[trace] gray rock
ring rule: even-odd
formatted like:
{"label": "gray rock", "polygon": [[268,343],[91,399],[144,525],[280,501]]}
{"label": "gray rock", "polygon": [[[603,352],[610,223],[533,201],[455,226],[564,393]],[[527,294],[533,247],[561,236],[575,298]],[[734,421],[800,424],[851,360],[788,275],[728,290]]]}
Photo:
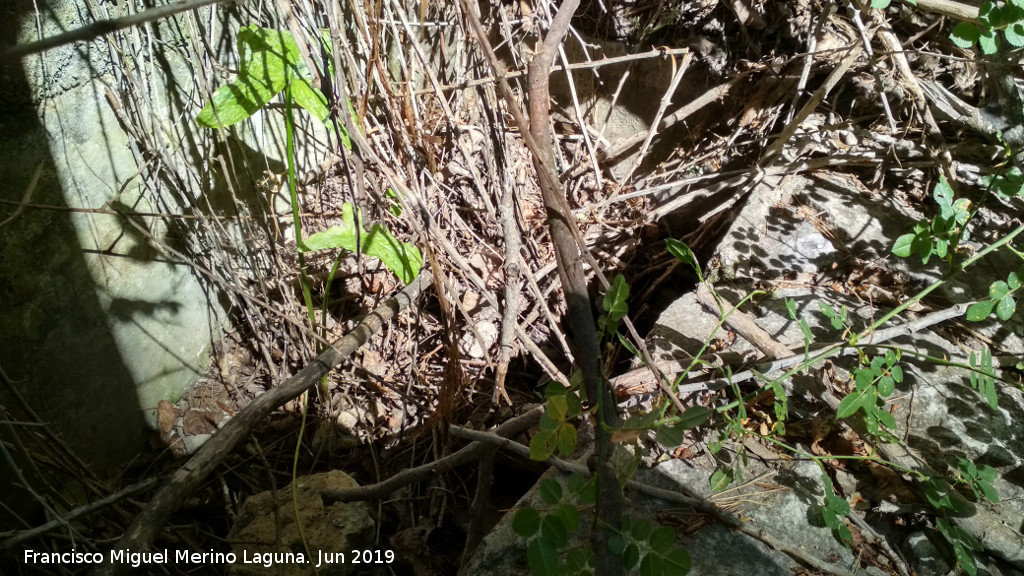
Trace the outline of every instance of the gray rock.
{"label": "gray rock", "polygon": [[[357,572],[361,565],[352,560],[352,550],[370,550],[375,534],[375,525],[368,512],[368,506],[361,502],[324,504],[321,495],[322,490],[355,488],[357,484],[351,477],[340,471],[334,471],[302,477],[296,480],[297,492],[296,496],[297,506],[293,507],[291,484],[278,491],[276,497],[269,491],[253,495],[244,502],[228,539],[238,560],[231,565],[231,573],[236,576],[254,576],[267,574],[267,565],[259,562],[244,562],[243,558],[270,558],[281,571],[276,573],[283,576],[311,574],[315,565],[319,574],[329,576],[346,576]],[[297,519],[295,514],[296,507],[300,513]]]}

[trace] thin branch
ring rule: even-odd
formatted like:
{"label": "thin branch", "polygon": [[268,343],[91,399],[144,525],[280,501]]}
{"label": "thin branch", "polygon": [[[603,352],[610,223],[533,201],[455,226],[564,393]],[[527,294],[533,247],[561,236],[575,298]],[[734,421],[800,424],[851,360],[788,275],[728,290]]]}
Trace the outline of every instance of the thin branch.
{"label": "thin branch", "polygon": [[97,21],[82,27],[60,34],[33,42],[12,47],[0,52],[0,61],[8,61],[75,42],[92,40],[119,30],[162,19],[181,12],[192,10],[228,0],[185,0],[180,2],[168,4],[124,17]]}
{"label": "thin branch", "polygon": [[[485,452],[491,448],[490,443],[473,442],[450,455],[427,464],[405,470],[379,483],[348,489],[325,490],[320,493],[325,505],[338,502],[367,501],[385,499],[400,488],[411,484],[428,480],[439,474],[450,472],[474,462]],[[539,421],[543,408],[539,406],[500,425],[490,433],[501,437],[514,436],[528,429]],[[458,428],[452,425],[451,429]]]}
{"label": "thin branch", "polygon": [[90,514],[96,511],[111,505],[133,494],[147,490],[153,487],[159,482],[159,478],[149,478],[125,488],[89,504],[75,509],[60,517],[38,527],[22,531],[0,543],[0,550],[10,549],[26,541],[49,532],[72,521]]}

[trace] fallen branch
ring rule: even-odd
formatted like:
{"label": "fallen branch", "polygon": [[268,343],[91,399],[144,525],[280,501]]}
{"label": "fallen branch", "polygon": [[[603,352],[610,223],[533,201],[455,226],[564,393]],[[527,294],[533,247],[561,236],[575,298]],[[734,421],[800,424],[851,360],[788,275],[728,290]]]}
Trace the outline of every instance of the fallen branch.
{"label": "fallen branch", "polygon": [[[320,493],[325,505],[337,502],[366,501],[385,499],[398,489],[411,484],[428,480],[442,473],[450,472],[474,462],[492,447],[490,442],[475,441],[450,455],[424,465],[405,470],[379,483],[347,489],[325,490]],[[537,424],[543,411],[543,407],[537,407],[500,425],[492,431],[486,433],[490,436],[501,437],[514,436]],[[453,436],[458,426],[451,426]]]}
{"label": "fallen branch", "polygon": [[14,46],[0,53],[0,61],[12,60],[36,53],[43,52],[56,47],[80,41],[91,40],[119,30],[166,18],[178,13],[199,8],[227,0],[185,0],[148,9],[138,13],[119,18],[100,20],[79,28],[60,34],[33,42]]}
{"label": "fallen branch", "polygon": [[[369,340],[374,333],[408,307],[432,281],[432,274],[424,269],[414,281],[369,314],[352,330],[324,351],[303,369],[280,385],[261,395],[212,436],[182,468],[176,471],[135,519],[116,544],[114,548],[140,551],[147,548],[170,516],[188,496],[192,494],[226,456],[278,407],[302,394]],[[95,575],[120,574],[127,566],[122,564],[109,562],[98,567]]]}

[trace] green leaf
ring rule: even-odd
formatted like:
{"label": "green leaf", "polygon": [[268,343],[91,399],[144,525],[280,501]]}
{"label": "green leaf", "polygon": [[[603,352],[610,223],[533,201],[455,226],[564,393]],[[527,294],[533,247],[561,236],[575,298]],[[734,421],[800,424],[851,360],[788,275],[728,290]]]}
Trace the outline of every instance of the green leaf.
{"label": "green leaf", "polygon": [[638,546],[634,543],[628,543],[621,556],[621,560],[623,567],[629,570],[636,566],[640,559],[640,552]]}
{"label": "green leaf", "polygon": [[834,495],[829,495],[827,498],[827,507],[839,516],[847,516],[850,512],[849,502],[845,499]]}
{"label": "green leaf", "polygon": [[952,542],[957,563],[964,572],[970,576],[977,576],[977,567],[971,551],[960,542],[955,540]]}
{"label": "green leaf", "polygon": [[986,28],[993,28],[998,26],[1002,23],[1001,12],[999,8],[994,2],[988,1],[982,3],[979,9],[979,20]]}
{"label": "green leaf", "polygon": [[839,419],[847,418],[853,415],[859,409],[863,393],[856,389],[840,401],[837,411],[836,418]]}
{"label": "green leaf", "polygon": [[537,538],[530,541],[527,547],[527,558],[528,564],[534,575],[541,576],[549,576],[555,573],[558,565],[559,556],[557,547],[551,541],[541,538]]}
{"label": "green leaf", "polygon": [[999,37],[994,30],[988,29],[980,31],[979,46],[985,55],[991,55],[996,53],[1000,44]]}
{"label": "green leaf", "polygon": [[839,539],[842,542],[849,547],[852,547],[854,543],[853,538],[848,526],[844,523],[835,529],[836,535]]}
{"label": "green leaf", "polygon": [[603,301],[603,307],[609,318],[612,323],[616,322],[628,313],[628,306],[627,301],[629,294],[629,287],[623,275],[617,274],[610,284]]}
{"label": "green leaf", "polygon": [[319,89],[312,87],[309,80],[303,79],[299,79],[292,82],[290,86],[291,96],[296,104],[305,109],[323,123],[329,115],[328,100]]}
{"label": "green leaf", "polygon": [[567,543],[569,534],[567,528],[557,516],[551,515],[546,515],[541,517],[541,538],[549,541],[555,544],[559,548],[563,546]]}
{"label": "green leaf", "polygon": [[563,497],[563,492],[561,484],[557,481],[548,477],[539,485],[539,495],[544,503],[549,506],[554,506],[560,503]]}
{"label": "green leaf", "polygon": [[872,384],[873,378],[872,370],[867,367],[863,367],[856,370],[854,377],[857,390],[864,393]]}
{"label": "green leaf", "polygon": [[665,573],[675,576],[683,576],[689,572],[692,564],[689,554],[684,550],[680,548],[675,548],[665,559],[666,565]]}
{"label": "green leaf", "polygon": [[1020,288],[1022,284],[1021,276],[1024,275],[1024,270],[1017,272],[1009,272],[1007,279],[1007,284],[1011,290],[1016,290]]}
{"label": "green leaf", "polygon": [[708,421],[715,411],[702,406],[694,406],[685,410],[676,426],[686,429],[691,429],[701,425]]}
{"label": "green leaf", "polygon": [[205,127],[214,129],[227,127],[246,119],[264,107],[276,93],[268,86],[250,78],[245,80],[239,80],[218,88],[211,98],[211,102],[206,105],[196,117],[196,122]]}
{"label": "green leaf", "polygon": [[1015,312],[1015,301],[1013,295],[1007,294],[1000,299],[995,309],[997,317],[1002,321],[1007,321],[1012,317]]}
{"label": "green leaf", "polygon": [[995,481],[998,476],[998,471],[990,466],[986,465],[981,465],[983,466],[978,467],[978,477],[982,482],[990,484]]}
{"label": "green leaf", "polygon": [[883,9],[887,8],[890,4],[892,0],[871,0],[871,8],[878,9]]}
{"label": "green leaf", "polygon": [[787,312],[791,320],[797,320],[796,309],[796,305],[795,301],[791,298],[786,298],[784,301]]}
{"label": "green leaf", "polygon": [[527,507],[518,510],[513,518],[512,527],[515,533],[524,538],[528,538],[533,536],[539,531],[540,525],[540,514],[537,510]]}
{"label": "green leaf", "polygon": [[[379,259],[406,284],[411,283],[418,275],[422,266],[422,257],[417,247],[412,244],[398,241],[386,228],[379,224],[374,224],[368,232],[364,230],[357,238],[353,207],[348,202],[342,205],[343,225],[335,226],[306,238],[298,248],[302,252],[341,248],[350,251],[356,251],[358,240],[365,255]],[[365,220],[360,217],[360,228]]]}
{"label": "green leaf", "polygon": [[895,380],[890,376],[886,375],[881,377],[877,385],[878,394],[883,397],[887,397],[892,395],[895,389]]}
{"label": "green leaf", "polygon": [[653,553],[649,553],[642,558],[639,569],[640,576],[660,576],[665,573],[665,567],[662,558],[658,555]]}
{"label": "green leaf", "polygon": [[896,365],[897,366],[892,366],[891,371],[892,377],[896,383],[902,383],[904,378],[903,372],[900,366]]}
{"label": "green leaf", "polygon": [[551,418],[557,422],[564,422],[566,419],[568,411],[568,402],[565,394],[549,397],[546,406],[546,412]]}
{"label": "green leaf", "polygon": [[702,272],[699,263],[690,248],[685,243],[669,237],[666,241],[666,250],[681,262],[688,264],[692,267],[697,275],[699,280],[702,280]]}
{"label": "green leaf", "polygon": [[647,541],[653,532],[653,528],[650,523],[650,522],[645,519],[639,519],[632,525],[631,532],[633,539],[639,541]]}
{"label": "green leaf", "polygon": [[570,533],[575,532],[579,525],[580,516],[576,507],[566,502],[559,505],[555,513]]}
{"label": "green leaf", "polygon": [[710,485],[713,492],[717,492],[726,488],[732,481],[732,470],[717,469],[712,475],[710,481]]}
{"label": "green leaf", "polygon": [[625,336],[619,333],[616,333],[617,338],[620,343],[624,348],[634,356],[639,356],[639,352],[633,343]]}
{"label": "green leaf", "polygon": [[998,410],[998,399],[994,382],[991,378],[985,377],[982,381],[982,394],[987,401],[991,410],[996,411]]}
{"label": "green leaf", "polygon": [[933,190],[933,197],[940,207],[940,212],[943,219],[949,219],[952,215],[952,205],[955,194],[947,179],[941,175],[939,181],[935,186]]}
{"label": "green leaf", "polygon": [[541,430],[534,435],[530,443],[530,459],[537,461],[544,461],[551,457],[556,449],[556,445],[555,441],[556,437],[555,430]]}
{"label": "green leaf", "polygon": [[983,300],[975,303],[969,306],[966,312],[966,320],[975,322],[985,320],[991,313],[996,303],[990,300]]}
{"label": "green leaf", "polygon": [[653,533],[648,544],[652,550],[663,556],[667,554],[675,544],[676,539],[676,535],[675,531],[668,527],[660,526]]}
{"label": "green leaf", "polygon": [[565,423],[557,429],[557,445],[559,454],[564,457],[568,457],[575,451],[577,444],[577,431],[575,427],[567,423]]}
{"label": "green leaf", "polygon": [[891,251],[895,255],[899,257],[909,257],[913,252],[914,245],[917,235],[912,233],[910,233],[899,236],[896,240]]}
{"label": "green leaf", "polygon": [[961,48],[970,48],[974,43],[978,42],[980,35],[978,28],[972,24],[966,22],[962,22],[955,26],[950,36],[950,40],[957,46]]}
{"label": "green leaf", "polygon": [[827,507],[822,507],[821,512],[822,519],[826,526],[832,530],[838,530],[841,525],[838,515],[831,509]]}
{"label": "green leaf", "polygon": [[678,447],[682,443],[685,433],[685,428],[677,426],[662,426],[657,428],[656,435],[657,442],[666,448],[671,449]]}
{"label": "green leaf", "polygon": [[1010,290],[1008,284],[1002,281],[994,281],[990,287],[989,298],[994,301],[1002,298],[1008,294]]}
{"label": "green leaf", "polygon": [[993,503],[999,503],[999,497],[998,493],[990,483],[980,482],[976,485],[986,499]]}

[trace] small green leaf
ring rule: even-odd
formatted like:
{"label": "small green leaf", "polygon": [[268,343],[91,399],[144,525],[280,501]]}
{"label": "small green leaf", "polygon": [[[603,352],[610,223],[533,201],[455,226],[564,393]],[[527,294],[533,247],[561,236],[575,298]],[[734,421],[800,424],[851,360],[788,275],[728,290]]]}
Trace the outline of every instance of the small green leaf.
{"label": "small green leaf", "polygon": [[969,306],[966,312],[966,320],[975,322],[985,320],[991,313],[996,303],[990,300],[983,300],[975,303]]}
{"label": "small green leaf", "polygon": [[638,546],[634,543],[628,543],[621,556],[621,560],[623,567],[629,570],[638,564],[640,557],[640,552]]}
{"label": "small green leaf", "polygon": [[557,516],[553,515],[546,515],[541,517],[541,538],[545,539],[552,542],[559,548],[567,543],[569,534],[567,528]]}
{"label": "small green leaf", "polygon": [[854,544],[853,538],[848,526],[843,522],[836,530],[836,534],[840,540],[842,542],[849,547],[852,547]]}
{"label": "small green leaf", "polygon": [[1002,298],[1008,294],[1010,290],[1008,284],[1002,281],[994,281],[990,287],[989,298],[994,301]]}
{"label": "small green leaf", "polygon": [[539,494],[543,502],[549,506],[554,506],[561,502],[563,497],[563,492],[561,484],[554,479],[548,478],[541,482],[539,489]]}
{"label": "small green leaf", "polygon": [[687,409],[682,415],[679,422],[675,425],[687,429],[691,429],[700,426],[710,419],[714,412],[713,410],[702,406],[694,406]]}
{"label": "small green leaf", "polygon": [[648,544],[652,550],[664,556],[668,553],[675,544],[676,539],[676,535],[675,531],[668,527],[660,526],[653,533]]}
{"label": "small green leaf", "polygon": [[971,551],[960,542],[955,540],[952,542],[957,562],[960,568],[969,576],[977,576],[977,567]]}
{"label": "small green leaf", "polygon": [[575,450],[577,445],[577,431],[575,427],[567,423],[558,428],[557,435],[557,445],[559,454],[564,457],[571,456]]}
{"label": "small green leaf", "polygon": [[579,525],[580,516],[576,507],[566,502],[559,505],[555,513],[570,533],[575,532]]}
{"label": "small green leaf", "polygon": [[902,383],[904,378],[903,372],[900,366],[896,365],[891,367],[891,373],[892,377],[896,383]]}
{"label": "small green leaf", "polygon": [[615,323],[628,313],[628,308],[627,301],[629,294],[629,287],[623,275],[617,274],[610,284],[603,301],[603,307],[611,322]]}
{"label": "small green leaf", "polygon": [[890,4],[892,0],[871,0],[871,8],[878,9],[883,9],[887,8]]}
{"label": "small green leaf", "polygon": [[887,375],[880,378],[877,385],[878,394],[882,397],[888,397],[892,395],[895,389],[895,380],[890,376]]}
{"label": "small green leaf", "polygon": [[1021,276],[1024,275],[1024,270],[1018,272],[1009,272],[1007,279],[1007,284],[1011,290],[1016,290],[1020,288],[1022,284]]}
{"label": "small green leaf", "polygon": [[624,537],[620,534],[611,534],[608,541],[609,550],[616,555],[621,556],[626,547],[627,543]]}
{"label": "small green leaf", "polygon": [[710,485],[713,492],[717,492],[726,488],[732,481],[732,473],[733,472],[721,469],[717,469],[712,475],[710,481]]}
{"label": "small green leaf", "polygon": [[987,500],[993,503],[999,503],[999,497],[998,493],[991,484],[983,482],[979,482],[977,486]]}
{"label": "small green leaf", "polygon": [[702,279],[702,272],[699,263],[690,248],[685,243],[669,237],[666,241],[666,250],[672,255],[680,261],[691,266],[697,275],[698,279]]}
{"label": "small green leaf", "polygon": [[659,555],[652,553],[648,553],[642,558],[639,569],[639,576],[662,576],[665,570],[664,564],[662,559]]}
{"label": "small green leaf", "polygon": [[648,520],[644,519],[639,519],[632,525],[631,532],[633,539],[639,541],[647,541],[653,532],[653,528]]}
{"label": "small green leaf", "polygon": [[827,507],[839,516],[847,516],[850,512],[850,508],[849,503],[846,499],[833,495],[829,495],[827,498]]}
{"label": "small green leaf", "polygon": [[909,233],[900,236],[896,239],[891,252],[898,257],[909,257],[913,252],[914,245],[917,235],[912,233]]}
{"label": "small green leaf", "polygon": [[941,213],[943,218],[947,219],[952,216],[952,205],[955,194],[947,179],[941,175],[939,181],[935,186],[933,190],[933,199],[939,204]]}
{"label": "small green leaf", "polygon": [[970,48],[974,43],[978,42],[980,35],[978,28],[972,24],[965,22],[961,22],[955,26],[950,36],[950,40],[957,46],[961,48]]}
{"label": "small green leaf", "polygon": [[856,369],[854,376],[857,390],[864,393],[871,385],[873,380],[872,370],[867,367]]}
{"label": "small green leaf", "polygon": [[847,418],[853,415],[859,409],[863,395],[862,391],[855,390],[840,401],[837,411],[836,417],[839,419]]}
{"label": "small green leaf", "polygon": [[987,465],[981,465],[978,469],[978,478],[983,482],[991,484],[998,476],[997,470]]}
{"label": "small green leaf", "polygon": [[555,430],[541,430],[534,435],[530,443],[530,459],[537,461],[544,461],[551,457],[556,449],[556,445],[555,441],[556,437]]}
{"label": "small green leaf", "polygon": [[528,507],[518,510],[513,518],[512,525],[514,532],[518,535],[524,538],[529,538],[535,535],[539,531],[540,525],[540,514],[537,510]]}
{"label": "small green leaf", "polygon": [[1011,294],[1007,294],[1000,299],[995,309],[997,317],[1002,321],[1007,321],[1012,317],[1015,312],[1015,302],[1014,298]]}
{"label": "small green leaf", "polygon": [[837,530],[841,525],[838,515],[831,509],[827,507],[822,507],[821,512],[822,519],[826,526],[832,530]]}
{"label": "small green leaf", "polygon": [[692,564],[690,557],[684,549],[676,548],[665,558],[666,564],[666,568],[665,573],[667,574],[683,576],[689,572]]}
{"label": "small green leaf", "polygon": [[546,408],[546,412],[551,418],[557,422],[565,422],[568,411],[568,403],[565,395],[559,395],[548,398]]}
{"label": "small green leaf", "polygon": [[322,122],[326,120],[329,114],[328,102],[327,99],[320,90],[313,87],[308,79],[299,79],[292,82],[290,86],[291,94],[294,102],[309,112],[315,117]]}
{"label": "small green leaf", "polygon": [[528,543],[527,550],[527,562],[532,572],[538,576],[549,576],[555,573],[558,565],[559,557],[558,549],[551,541],[541,538],[535,538]]}
{"label": "small green leaf", "polygon": [[985,55],[990,55],[995,54],[998,50],[1000,42],[999,37],[994,30],[987,29],[980,32],[979,45]]}
{"label": "small green leaf", "polygon": [[679,446],[683,440],[686,429],[678,426],[662,426],[657,428],[656,437],[657,442],[668,449],[673,449]]}
{"label": "small green leaf", "polygon": [[[363,254],[379,259],[406,284],[411,283],[418,275],[422,266],[422,257],[418,248],[412,244],[398,241],[386,228],[379,224],[374,224],[368,232],[364,230],[357,236],[352,205],[346,202],[342,207],[343,225],[335,226],[306,238],[298,248],[302,252],[339,248],[355,252],[357,248],[357,241],[361,246]],[[360,228],[365,220],[360,217]]]}
{"label": "small green leaf", "polygon": [[979,8],[979,21],[986,27],[991,28],[999,26],[1002,22],[1001,11],[999,7],[993,2],[989,1],[984,1]]}

